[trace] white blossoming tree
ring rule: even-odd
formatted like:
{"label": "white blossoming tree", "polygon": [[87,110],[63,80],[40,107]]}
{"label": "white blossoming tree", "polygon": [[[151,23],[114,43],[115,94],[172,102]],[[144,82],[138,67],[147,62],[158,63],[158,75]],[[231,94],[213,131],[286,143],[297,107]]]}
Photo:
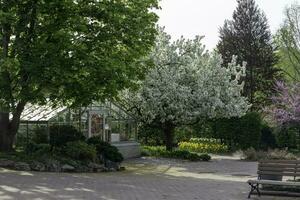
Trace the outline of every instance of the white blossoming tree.
{"label": "white blossoming tree", "polygon": [[161,30],[151,56],[155,66],[148,73],[139,90],[134,94],[131,93],[130,100],[131,109],[139,119],[145,123],[150,123],[154,122],[158,124],[164,132],[166,145],[167,150],[172,150],[172,146],[174,135],[174,131],[176,127],[193,123],[200,119],[223,118],[229,118],[235,116],[241,116],[245,114],[249,107],[246,98],[241,96],[243,85],[239,79],[245,75],[245,66],[236,65],[235,59],[225,68],[221,66],[222,60],[220,56],[216,54],[211,55],[205,51],[204,47],[201,43],[202,37],[197,37],[193,40],[186,40],[182,38],[172,43],[169,36]]}

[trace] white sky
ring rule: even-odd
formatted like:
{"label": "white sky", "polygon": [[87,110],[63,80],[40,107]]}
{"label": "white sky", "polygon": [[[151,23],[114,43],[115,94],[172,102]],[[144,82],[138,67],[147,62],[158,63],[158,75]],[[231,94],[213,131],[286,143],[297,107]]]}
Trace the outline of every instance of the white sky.
{"label": "white sky", "polygon": [[[186,38],[194,38],[195,35],[204,35],[203,43],[206,45],[207,49],[212,50],[219,40],[218,35],[219,27],[223,26],[224,20],[227,19],[232,19],[232,14],[237,5],[236,0],[161,0],[160,6],[163,8],[157,12],[160,18],[159,21],[159,25],[165,27],[165,31],[172,36],[173,39],[176,39],[183,35]],[[255,0],[261,10],[263,10],[267,16],[272,33],[273,33],[278,29],[284,18],[283,12],[285,7],[295,2],[295,0]]]}

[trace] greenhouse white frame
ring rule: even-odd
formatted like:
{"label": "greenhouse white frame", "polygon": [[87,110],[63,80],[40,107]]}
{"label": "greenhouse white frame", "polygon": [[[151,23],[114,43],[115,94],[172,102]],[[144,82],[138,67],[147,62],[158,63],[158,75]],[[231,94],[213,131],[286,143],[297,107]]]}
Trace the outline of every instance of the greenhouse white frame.
{"label": "greenhouse white frame", "polygon": [[100,135],[104,141],[109,142],[118,147],[125,158],[138,156],[140,152],[138,143],[137,142],[137,124],[135,119],[117,104],[109,101],[104,102],[106,103],[96,102],[86,107],[73,108],[69,108],[65,106],[61,106],[55,107],[51,104],[43,105],[37,105],[27,104],[21,116],[21,121],[19,131],[16,138],[16,145],[27,143],[29,142],[36,128],[41,126],[45,127],[48,132],[51,125],[72,125],[82,132],[88,138],[95,135]]}

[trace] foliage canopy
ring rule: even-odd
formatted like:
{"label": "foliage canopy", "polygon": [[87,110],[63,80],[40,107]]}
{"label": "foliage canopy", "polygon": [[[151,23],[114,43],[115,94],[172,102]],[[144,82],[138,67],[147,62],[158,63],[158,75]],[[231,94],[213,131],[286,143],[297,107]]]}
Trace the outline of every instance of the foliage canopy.
{"label": "foliage canopy", "polygon": [[[140,58],[146,55],[151,48],[155,39],[156,32],[155,25],[158,17],[150,9],[158,7],[157,0],[118,0],[114,1],[106,0],[101,1],[95,0],[54,0],[50,1],[28,0],[2,0],[0,4],[0,23],[1,29],[0,36],[2,42],[0,46],[0,111],[6,113],[1,117],[0,138],[0,149],[5,150],[11,149],[14,136],[17,130],[21,113],[27,103],[42,104],[48,101],[73,105],[81,105],[88,104],[93,100],[98,100],[115,96],[119,90],[129,87],[144,74],[144,66],[139,63]],[[9,123],[8,113],[12,114],[12,119]]]}

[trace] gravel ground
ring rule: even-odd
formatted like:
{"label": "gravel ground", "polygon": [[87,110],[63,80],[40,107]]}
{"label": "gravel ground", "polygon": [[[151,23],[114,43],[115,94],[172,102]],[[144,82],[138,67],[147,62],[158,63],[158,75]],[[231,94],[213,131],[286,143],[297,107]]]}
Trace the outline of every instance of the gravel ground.
{"label": "gravel ground", "polygon": [[[175,160],[165,159],[143,158],[128,160],[124,163],[127,170],[122,172],[89,174],[43,173],[19,172],[0,169],[0,200],[9,200],[16,199],[25,200],[56,199],[93,200],[97,199],[106,200],[241,200],[246,199],[249,189],[246,181],[250,178],[255,178],[257,165],[257,162],[246,162],[227,157],[221,157],[215,156],[211,162],[188,162]],[[253,196],[253,200],[294,200],[299,198],[277,197],[264,196],[260,198]]]}

